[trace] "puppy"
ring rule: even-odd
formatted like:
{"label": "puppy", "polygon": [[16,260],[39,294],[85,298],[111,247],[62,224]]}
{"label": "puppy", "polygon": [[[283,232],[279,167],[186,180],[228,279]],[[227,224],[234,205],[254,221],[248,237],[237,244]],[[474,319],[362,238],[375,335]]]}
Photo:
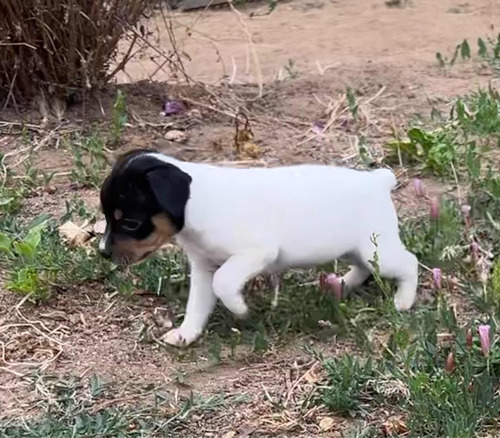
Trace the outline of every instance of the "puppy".
{"label": "puppy", "polygon": [[[352,269],[342,278],[347,288],[360,286],[373,270],[372,261],[377,251],[380,276],[397,280],[398,287],[394,300],[397,310],[408,310],[415,302],[418,279],[418,263],[416,257],[405,249],[400,240],[397,215],[390,195],[397,182],[390,170],[361,171],[322,165],[303,165],[266,169],[234,169],[180,161],[157,152],[137,150],[124,156],[116,163],[101,189],[101,204],[108,225],[99,246],[101,254],[118,264],[133,264],[144,260],[172,238],[183,248],[189,260],[191,272],[189,297],[183,324],[165,334],[164,341],[175,346],[188,345],[198,338],[205,327],[218,297],[233,314],[242,317],[248,312],[241,290],[246,282],[258,274],[278,274],[290,267],[309,267],[339,259],[348,261]],[[378,235],[376,247],[372,239]]]}

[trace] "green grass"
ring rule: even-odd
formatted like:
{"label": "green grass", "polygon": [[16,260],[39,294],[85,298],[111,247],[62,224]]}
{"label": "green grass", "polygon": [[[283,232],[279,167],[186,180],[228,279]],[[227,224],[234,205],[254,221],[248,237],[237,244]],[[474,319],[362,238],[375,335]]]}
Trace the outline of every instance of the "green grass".
{"label": "green grass", "polygon": [[237,394],[230,396],[219,394],[209,397],[204,397],[194,393],[187,397],[178,397],[174,394],[169,394],[159,389],[136,390],[136,400],[131,399],[125,406],[109,401],[120,397],[114,390],[113,386],[104,382],[99,376],[94,375],[86,382],[71,376],[57,378],[45,375],[36,379],[36,385],[39,390],[43,388],[44,397],[37,401],[35,410],[38,414],[29,419],[14,418],[0,421],[0,438],[61,438],[65,437],[84,438],[126,438],[164,436],[182,436],[184,430],[193,416],[214,412],[224,409],[229,404],[233,406],[246,403],[248,399],[245,394]]}

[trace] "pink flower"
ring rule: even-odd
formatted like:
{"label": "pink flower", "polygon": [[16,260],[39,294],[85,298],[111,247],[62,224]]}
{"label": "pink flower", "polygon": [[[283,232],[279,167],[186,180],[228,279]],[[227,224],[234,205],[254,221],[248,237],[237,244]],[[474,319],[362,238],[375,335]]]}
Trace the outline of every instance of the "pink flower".
{"label": "pink flower", "polygon": [[415,178],[413,181],[415,191],[417,195],[417,196],[421,197],[425,196],[425,192],[422,180],[418,178]]}
{"label": "pink flower", "polygon": [[446,371],[450,373],[455,369],[455,365],[454,356],[453,352],[450,352],[447,357],[445,367]]}
{"label": "pink flower", "polygon": [[478,331],[480,340],[481,348],[483,353],[486,357],[489,355],[490,347],[490,325],[479,325],[478,327]]}
{"label": "pink flower", "polygon": [[477,261],[479,258],[479,246],[477,242],[473,241],[470,245],[470,247],[472,254],[474,260]]}
{"label": "pink flower", "polygon": [[470,216],[471,206],[467,204],[463,204],[461,208],[461,211],[465,222],[466,228],[470,228],[471,224],[471,218]]}
{"label": "pink flower", "polygon": [[466,333],[466,342],[467,348],[470,350],[472,348],[473,344],[473,337],[472,330],[473,329],[469,328]]}
{"label": "pink flower", "polygon": [[435,197],[431,199],[430,204],[430,216],[431,218],[436,220],[439,218],[440,212],[440,200]]}
{"label": "pink flower", "polygon": [[442,273],[440,268],[434,268],[432,269],[433,279],[433,283],[434,287],[436,290],[440,290],[442,287]]}
{"label": "pink flower", "polygon": [[331,289],[336,297],[339,301],[342,297],[342,290],[343,288],[341,283],[336,275],[332,273],[333,274],[328,274],[324,280],[324,283],[327,288]]}
{"label": "pink flower", "polygon": [[464,218],[466,218],[470,217],[471,206],[467,204],[465,204],[461,206],[461,211]]}

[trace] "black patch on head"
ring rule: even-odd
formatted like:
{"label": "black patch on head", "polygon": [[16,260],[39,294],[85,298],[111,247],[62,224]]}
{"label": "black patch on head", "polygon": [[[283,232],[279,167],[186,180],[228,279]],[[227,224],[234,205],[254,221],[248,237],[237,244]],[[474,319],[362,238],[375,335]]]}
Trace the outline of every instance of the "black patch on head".
{"label": "black patch on head", "polygon": [[[185,208],[190,195],[190,185],[192,178],[176,166],[165,162],[151,155],[152,151],[144,150],[135,150],[128,153],[117,162],[113,168],[112,172],[104,182],[101,189],[101,203],[106,217],[111,226],[112,233],[116,233],[140,240],[149,236],[154,229],[151,218],[160,213],[166,213],[178,232],[184,227],[185,217]],[[115,210],[119,210],[123,213],[121,218],[117,220],[114,216]]]}

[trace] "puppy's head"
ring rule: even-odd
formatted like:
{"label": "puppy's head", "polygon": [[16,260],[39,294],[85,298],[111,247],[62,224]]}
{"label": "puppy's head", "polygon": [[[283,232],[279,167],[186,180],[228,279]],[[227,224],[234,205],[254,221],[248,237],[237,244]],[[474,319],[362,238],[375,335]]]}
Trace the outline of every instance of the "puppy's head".
{"label": "puppy's head", "polygon": [[100,253],[117,264],[133,264],[142,261],[159,248],[184,227],[185,209],[190,193],[191,177],[173,164],[164,162],[150,151],[136,150],[121,157],[114,166],[111,173],[101,187],[101,204],[107,224],[105,233],[99,244]]}

